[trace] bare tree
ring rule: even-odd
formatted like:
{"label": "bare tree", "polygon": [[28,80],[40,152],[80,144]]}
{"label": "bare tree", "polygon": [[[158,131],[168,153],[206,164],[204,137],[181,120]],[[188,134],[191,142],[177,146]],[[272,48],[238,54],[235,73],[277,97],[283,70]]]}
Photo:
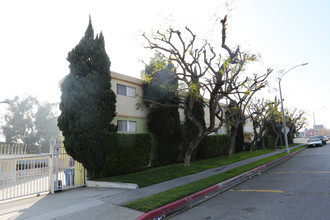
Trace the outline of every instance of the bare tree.
{"label": "bare tree", "polygon": [[225,96],[231,101],[232,106],[229,112],[235,112],[237,113],[232,115],[236,117],[226,117],[230,121],[231,129],[231,135],[229,143],[229,151],[228,156],[231,157],[234,152],[234,141],[237,133],[237,129],[240,123],[244,123],[249,116],[245,113],[247,113],[246,109],[251,101],[252,98],[256,93],[267,85],[267,81],[266,80],[272,71],[271,69],[267,69],[266,73],[260,76],[256,74],[253,75],[253,78],[248,78],[248,77],[241,81],[237,78],[232,81],[233,89],[232,93]]}
{"label": "bare tree", "polygon": [[304,116],[305,112],[301,110],[294,109],[294,110],[290,112],[290,111],[287,110],[286,113],[286,124],[289,129],[288,137],[288,141],[289,139],[292,144],[294,136],[293,138],[294,133],[295,133],[305,126],[307,122],[306,123],[306,119]]}
{"label": "bare tree", "polygon": [[[227,15],[221,22],[222,27],[221,48],[226,52],[226,56],[221,56],[209,42],[198,40],[197,36],[187,26],[183,32],[170,28],[164,33],[158,31],[154,37],[149,37],[144,34],[143,35],[147,42],[147,48],[155,50],[167,58],[169,63],[173,63],[176,68],[176,77],[185,84],[187,91],[185,95],[181,94],[182,99],[188,96],[192,97],[186,105],[183,99],[180,102],[185,114],[190,121],[195,124],[199,131],[195,138],[191,140],[185,154],[184,166],[190,166],[190,160],[193,151],[204,137],[220,128],[224,122],[224,112],[220,105],[220,101],[234,92],[239,91],[243,85],[251,80],[248,76],[245,81],[238,85],[238,78],[241,74],[244,66],[249,62],[255,60],[255,55],[251,55],[247,53],[241,52],[239,47],[232,51],[226,44],[226,31]],[[209,115],[208,127],[203,126],[201,122],[193,115],[192,111],[195,101],[205,96],[203,95],[209,95],[208,101],[204,101],[204,105],[208,107]]]}
{"label": "bare tree", "polygon": [[269,114],[267,115],[266,124],[267,128],[266,129],[266,133],[271,133],[272,131],[274,135],[273,136],[275,135],[275,146],[277,146],[279,141],[280,141],[282,145],[283,142],[281,132],[281,128],[283,127],[279,126],[282,124],[282,115],[280,111],[278,109],[280,102],[278,102],[276,97],[275,96],[275,101],[269,105]]}
{"label": "bare tree", "polygon": [[[257,141],[260,141],[262,150],[263,149],[265,149],[265,145],[263,137],[263,135],[266,129],[266,124],[267,118],[270,113],[272,109],[271,105],[275,103],[268,100],[260,99],[256,99],[256,98],[252,100],[251,101],[247,108],[247,112],[249,116],[253,122],[253,127],[254,133],[252,142],[252,146],[256,146],[257,145]],[[279,104],[278,102],[277,105]]]}

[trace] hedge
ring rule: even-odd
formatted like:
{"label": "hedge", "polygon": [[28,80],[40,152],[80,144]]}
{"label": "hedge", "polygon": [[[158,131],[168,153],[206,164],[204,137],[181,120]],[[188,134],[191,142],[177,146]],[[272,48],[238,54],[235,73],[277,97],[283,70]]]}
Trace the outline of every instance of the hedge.
{"label": "hedge", "polygon": [[204,147],[198,148],[198,156],[197,154],[198,159],[206,159],[220,156],[227,155],[228,153],[228,144],[230,137],[230,135],[225,134],[223,135],[210,135],[206,137],[206,143]]}
{"label": "hedge", "polygon": [[151,141],[152,139],[150,134],[137,134],[111,133],[111,141],[110,145],[107,150],[105,161],[102,169],[100,173],[100,177],[106,177],[134,172],[139,171],[145,169],[149,165],[151,157],[152,142]]}
{"label": "hedge", "polygon": [[268,148],[276,148],[275,145],[275,141],[274,137],[270,135],[266,135],[265,137],[264,135],[265,147]]}

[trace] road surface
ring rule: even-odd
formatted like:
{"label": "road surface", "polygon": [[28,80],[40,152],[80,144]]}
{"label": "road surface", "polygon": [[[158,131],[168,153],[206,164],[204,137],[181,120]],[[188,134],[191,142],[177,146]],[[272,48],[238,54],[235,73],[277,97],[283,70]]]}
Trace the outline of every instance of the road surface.
{"label": "road surface", "polygon": [[292,158],[253,178],[197,206],[171,218],[181,220],[185,219],[189,220],[214,219],[237,220],[242,219],[265,220],[284,220],[288,219],[293,220],[330,219],[330,143],[321,147],[309,148],[297,154]]}

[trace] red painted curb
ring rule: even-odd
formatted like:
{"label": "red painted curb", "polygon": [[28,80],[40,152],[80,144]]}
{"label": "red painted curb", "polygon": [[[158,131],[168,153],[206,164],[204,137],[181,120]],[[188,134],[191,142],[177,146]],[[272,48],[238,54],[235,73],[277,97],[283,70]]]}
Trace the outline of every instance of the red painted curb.
{"label": "red painted curb", "polygon": [[148,211],[150,212],[145,213],[134,220],[147,220],[157,218],[169,213],[170,212],[179,208],[194,201],[196,199],[200,198],[205,195],[213,191],[215,191],[220,187],[217,185],[215,185],[195,193],[189,196],[183,198],[171,203],[161,207],[154,210]]}
{"label": "red painted curb", "polygon": [[277,164],[279,162],[286,159],[291,156],[305,149],[305,148],[302,149],[289,154],[270,162],[255,168],[251,170],[232,178],[220,183],[205,189],[183,198],[171,203],[148,212],[143,214],[134,220],[141,220],[160,219],[165,218],[167,213],[168,214],[177,210],[178,210],[188,204],[194,202],[194,200],[198,199],[212,192],[222,190],[229,186],[232,183],[242,178],[244,178],[250,176],[254,173],[260,172],[259,171],[270,167]]}
{"label": "red painted curb", "polygon": [[254,174],[261,171],[265,170],[275,165],[293,155],[305,149],[300,149],[302,150],[299,150],[289,154],[277,159],[262,165],[246,172],[232,178],[217,184],[218,186],[219,184],[219,189],[224,189],[230,185],[231,188],[232,186],[232,185],[235,181],[249,177]]}

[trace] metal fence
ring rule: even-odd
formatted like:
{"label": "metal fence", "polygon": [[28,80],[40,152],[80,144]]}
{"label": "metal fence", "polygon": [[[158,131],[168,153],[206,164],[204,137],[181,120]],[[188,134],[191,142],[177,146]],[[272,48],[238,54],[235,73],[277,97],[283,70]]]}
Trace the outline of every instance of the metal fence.
{"label": "metal fence", "polygon": [[50,143],[50,153],[42,153],[36,154],[28,153],[28,146],[23,144],[0,144],[0,201],[47,192],[53,193],[58,190],[62,190],[77,187],[84,186],[86,182],[85,170],[81,164],[73,160],[65,151],[62,142],[57,142],[53,139]]}
{"label": "metal fence", "polygon": [[62,142],[56,142],[56,139],[51,145],[51,158],[52,158],[50,166],[51,166],[50,172],[51,182],[51,192],[54,193],[55,191],[72,188],[84,186],[86,183],[86,172],[82,164],[76,161],[70,156],[66,152]]}

